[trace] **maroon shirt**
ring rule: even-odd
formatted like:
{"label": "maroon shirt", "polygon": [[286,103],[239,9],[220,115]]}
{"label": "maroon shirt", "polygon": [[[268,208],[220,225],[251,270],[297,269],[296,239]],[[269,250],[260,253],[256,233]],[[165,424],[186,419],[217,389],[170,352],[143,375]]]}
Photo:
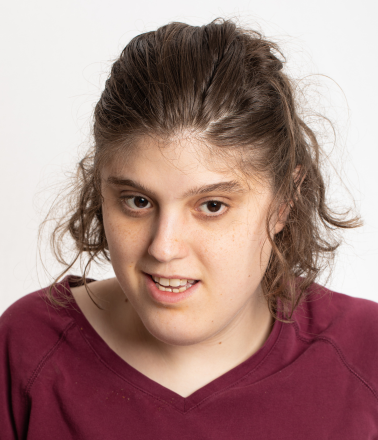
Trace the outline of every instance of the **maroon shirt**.
{"label": "maroon shirt", "polygon": [[[151,380],[129,365],[110,349],[91,326],[77,306],[66,309],[52,307],[44,297],[45,289],[26,295],[7,309],[0,319],[0,439],[61,440],[73,439],[88,440],[146,439],[183,440],[211,439],[218,440],[270,439],[341,440],[378,439],[378,303],[333,292],[315,284],[311,286],[309,299],[294,313],[295,324],[276,322],[264,346],[247,360],[185,398]],[[59,288],[73,286],[76,277],[65,277]]]}

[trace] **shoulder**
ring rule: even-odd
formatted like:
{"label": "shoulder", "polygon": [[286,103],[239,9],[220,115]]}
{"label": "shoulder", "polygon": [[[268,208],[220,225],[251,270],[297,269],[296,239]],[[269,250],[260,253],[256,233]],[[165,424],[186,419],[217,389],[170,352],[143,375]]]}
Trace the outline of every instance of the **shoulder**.
{"label": "shoulder", "polygon": [[333,291],[314,283],[307,291],[305,299],[294,314],[295,320],[298,324],[301,332],[309,337],[314,335],[336,337],[338,340],[345,339],[349,341],[353,340],[355,335],[358,338],[372,332],[378,332],[378,303],[370,300],[355,297]]}
{"label": "shoulder", "polygon": [[351,296],[333,291],[314,283],[309,289],[305,300],[295,312],[293,316],[299,337],[308,341],[321,341],[331,344],[350,371],[364,379],[378,392],[378,303],[370,300]]}
{"label": "shoulder", "polygon": [[[29,339],[29,337],[35,334],[44,339],[60,333],[61,329],[72,320],[69,315],[65,312],[64,308],[53,305],[50,301],[47,295],[48,288],[44,288],[28,294],[19,299],[6,309],[0,318],[0,327],[1,333],[7,333],[11,332],[13,338]],[[61,288],[62,284],[58,286]]]}
{"label": "shoulder", "polygon": [[[42,359],[52,350],[64,333],[74,322],[68,313],[61,307],[53,306],[46,295],[48,289],[46,288],[28,294],[18,300],[9,307],[0,317],[0,350],[2,362],[12,367],[12,378],[18,377],[22,382],[26,381],[37,367]],[[0,365],[0,370],[7,367],[4,365]]]}

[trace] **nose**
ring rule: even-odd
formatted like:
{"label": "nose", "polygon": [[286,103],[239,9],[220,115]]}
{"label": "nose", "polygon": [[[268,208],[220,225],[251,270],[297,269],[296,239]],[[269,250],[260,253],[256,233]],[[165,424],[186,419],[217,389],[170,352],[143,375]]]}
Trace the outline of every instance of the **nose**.
{"label": "nose", "polygon": [[174,259],[184,258],[187,254],[188,249],[187,246],[187,232],[185,232],[185,222],[178,213],[170,212],[161,213],[153,228],[151,242],[148,248],[148,253],[160,262],[164,262],[166,263]]}

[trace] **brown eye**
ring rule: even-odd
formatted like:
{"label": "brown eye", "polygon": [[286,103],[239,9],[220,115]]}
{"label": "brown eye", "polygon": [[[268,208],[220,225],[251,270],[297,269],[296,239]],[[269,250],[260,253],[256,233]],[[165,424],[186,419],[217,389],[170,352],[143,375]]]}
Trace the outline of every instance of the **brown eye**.
{"label": "brown eye", "polygon": [[201,206],[205,206],[207,210],[207,213],[211,213],[216,214],[220,212],[221,212],[222,205],[223,206],[227,206],[227,205],[223,203],[216,200],[211,200],[202,204]]}
{"label": "brown eye", "polygon": [[150,202],[145,198],[141,196],[129,196],[124,198],[125,200],[126,205],[130,208],[135,209],[142,209],[147,207]]}
{"label": "brown eye", "polygon": [[214,212],[212,213],[218,212],[222,204],[220,202],[214,201],[209,201],[211,202],[207,202],[207,206],[210,212]]}

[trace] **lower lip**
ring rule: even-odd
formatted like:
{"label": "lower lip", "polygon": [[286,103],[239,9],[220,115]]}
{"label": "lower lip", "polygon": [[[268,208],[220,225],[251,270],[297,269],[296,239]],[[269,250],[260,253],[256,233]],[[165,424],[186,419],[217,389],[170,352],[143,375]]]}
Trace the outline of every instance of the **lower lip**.
{"label": "lower lip", "polygon": [[152,279],[150,275],[144,274],[146,280],[146,284],[149,292],[153,299],[159,302],[170,303],[176,303],[181,301],[193,295],[199,287],[200,281],[196,283],[191,287],[187,289],[183,292],[176,293],[174,292],[162,291],[158,289],[155,283]]}

